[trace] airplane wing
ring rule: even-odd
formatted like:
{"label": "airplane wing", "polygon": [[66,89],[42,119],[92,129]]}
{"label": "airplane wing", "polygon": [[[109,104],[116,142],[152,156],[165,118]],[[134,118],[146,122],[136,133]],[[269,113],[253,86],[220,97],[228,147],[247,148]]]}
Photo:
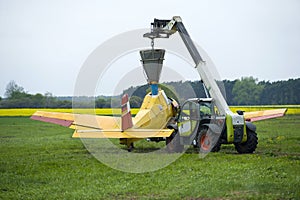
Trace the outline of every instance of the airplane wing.
{"label": "airplane wing", "polygon": [[36,111],[31,117],[31,119],[46,122],[52,123],[60,125],[74,129],[81,128],[86,127],[84,128],[97,129],[110,128],[110,129],[114,128],[118,128],[120,123],[120,118],[118,117],[102,116],[83,114],[64,113],[56,112]]}
{"label": "airplane wing", "polygon": [[31,119],[46,122],[57,124],[74,129],[75,129],[74,133],[72,137],[77,138],[136,138],[163,137],[168,137],[172,134],[174,130],[161,128],[153,129],[147,129],[143,128],[135,127],[134,126],[130,110],[129,99],[128,95],[126,94],[122,97],[121,108],[122,113],[121,117],[102,116],[83,114],[64,113],[54,112],[37,111],[32,115]]}
{"label": "airplane wing", "polygon": [[246,121],[254,122],[257,121],[268,119],[280,117],[284,116],[287,110],[288,109],[273,109],[271,110],[257,111],[249,112],[245,112],[244,115]]}
{"label": "airplane wing", "polygon": [[141,138],[164,137],[168,137],[172,134],[174,130],[168,129],[136,129],[132,128],[125,131],[120,131],[119,129],[103,130],[76,130],[74,133],[72,137],[75,138]]}
{"label": "airplane wing", "polygon": [[137,138],[160,137],[168,137],[172,134],[174,130],[168,129],[144,129],[136,128],[132,127],[125,130],[121,130],[121,117],[104,116],[90,115],[82,114],[64,113],[54,112],[36,111],[31,117],[31,119],[46,122],[52,123],[75,129],[74,133],[72,137],[75,138]]}

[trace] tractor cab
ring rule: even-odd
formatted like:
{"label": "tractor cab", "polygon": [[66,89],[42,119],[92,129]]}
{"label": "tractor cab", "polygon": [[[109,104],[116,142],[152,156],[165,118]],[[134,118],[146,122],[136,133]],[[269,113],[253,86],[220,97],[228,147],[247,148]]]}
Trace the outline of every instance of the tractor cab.
{"label": "tractor cab", "polygon": [[185,145],[192,145],[198,148],[203,152],[218,151],[220,147],[219,143],[219,139],[224,128],[225,120],[225,116],[219,114],[216,106],[212,98],[192,98],[185,101],[182,105],[176,121],[177,125],[175,133],[169,138],[167,138],[167,146],[169,151],[178,152],[182,151]]}
{"label": "tractor cab", "polygon": [[[222,144],[228,144],[228,137],[233,135],[235,139],[241,139],[233,143],[239,153],[251,153],[256,149],[257,141],[257,137],[255,133],[255,126],[248,122],[246,122],[246,126],[240,126],[235,122],[232,130],[233,134],[229,134],[227,130],[231,130],[226,121],[229,121],[227,116],[220,114],[212,98],[193,98],[187,100],[183,103],[175,121],[176,121],[176,127],[173,127],[175,130],[171,137],[166,138],[167,149],[172,152],[181,152],[185,145],[192,145],[200,149],[200,152],[205,153],[213,151],[219,151]],[[238,137],[240,130],[247,133],[247,137]],[[245,141],[241,140],[245,138]]]}
{"label": "tractor cab", "polygon": [[[195,147],[206,148],[205,151],[211,151],[215,144],[218,140],[220,136],[224,126],[225,116],[219,116],[217,109],[214,103],[212,98],[192,98],[184,102],[177,117],[177,128],[175,141],[177,140],[176,144],[177,146],[175,150],[176,151],[182,150],[184,145],[192,145]],[[210,136],[210,138],[207,137]]]}
{"label": "tractor cab", "polygon": [[183,103],[183,104],[178,115],[177,121],[178,125],[178,129],[180,136],[184,136],[195,135],[198,130],[198,127],[202,124],[209,121],[212,115],[214,115],[214,107],[212,102],[212,98],[192,98],[194,99],[189,99]]}

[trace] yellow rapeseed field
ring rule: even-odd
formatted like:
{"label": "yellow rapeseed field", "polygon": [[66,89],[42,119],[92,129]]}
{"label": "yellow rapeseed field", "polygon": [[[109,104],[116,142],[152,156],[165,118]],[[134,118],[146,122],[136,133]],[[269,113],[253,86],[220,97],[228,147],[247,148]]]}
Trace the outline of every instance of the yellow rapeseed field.
{"label": "yellow rapeseed field", "polygon": [[300,114],[300,105],[268,105],[264,106],[230,106],[230,110],[231,108],[232,112],[236,112],[237,110],[241,110],[247,112],[256,111],[267,110],[276,109],[287,108],[287,112],[286,113],[287,115]]}
{"label": "yellow rapeseed field", "polygon": [[[0,109],[0,116],[30,116],[35,112],[38,110],[44,111],[55,112],[77,113],[84,114],[88,114],[107,115],[120,115],[122,111],[118,108],[113,109],[109,108],[86,109],[56,109],[52,109],[30,108],[21,108],[19,109]],[[276,106],[271,105],[273,106],[230,106],[230,108],[234,113],[238,110],[242,110],[246,112],[274,109],[286,108],[288,109],[286,114],[300,114],[300,105],[285,105],[287,106],[281,105]],[[138,111],[139,109],[134,108],[130,110],[133,115],[135,115]]]}
{"label": "yellow rapeseed field", "polygon": [[[63,109],[65,108],[59,109],[51,109],[31,108],[21,108],[19,109],[0,109],[0,116],[30,116],[35,112],[38,110],[42,111],[57,112],[73,113],[86,114],[108,115],[119,115],[121,114],[121,110],[116,108],[116,109],[107,108],[87,109]],[[131,113],[135,115],[137,113],[139,109],[131,109]]]}

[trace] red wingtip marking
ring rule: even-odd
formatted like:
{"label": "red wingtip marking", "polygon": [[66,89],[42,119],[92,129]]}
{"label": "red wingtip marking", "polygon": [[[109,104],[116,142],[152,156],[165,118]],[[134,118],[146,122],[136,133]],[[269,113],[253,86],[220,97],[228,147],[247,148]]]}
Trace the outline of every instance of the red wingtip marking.
{"label": "red wingtip marking", "polygon": [[35,115],[31,116],[31,119],[45,122],[56,124],[63,126],[68,127],[72,125],[73,121],[67,120],[58,119],[45,117],[40,116],[36,116]]}
{"label": "red wingtip marking", "polygon": [[262,120],[275,118],[284,116],[284,114],[280,114],[282,113],[278,114],[277,114],[265,116],[261,116],[247,119],[246,120],[251,122],[260,121]]}

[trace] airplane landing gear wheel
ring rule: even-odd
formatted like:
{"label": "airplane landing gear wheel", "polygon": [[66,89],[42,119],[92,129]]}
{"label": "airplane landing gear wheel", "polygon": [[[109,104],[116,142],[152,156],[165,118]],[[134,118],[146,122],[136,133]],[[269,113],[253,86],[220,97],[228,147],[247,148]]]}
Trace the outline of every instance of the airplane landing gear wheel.
{"label": "airplane landing gear wheel", "polygon": [[134,150],[134,146],[133,142],[131,143],[127,146],[127,150],[128,152],[132,152],[133,148]]}

